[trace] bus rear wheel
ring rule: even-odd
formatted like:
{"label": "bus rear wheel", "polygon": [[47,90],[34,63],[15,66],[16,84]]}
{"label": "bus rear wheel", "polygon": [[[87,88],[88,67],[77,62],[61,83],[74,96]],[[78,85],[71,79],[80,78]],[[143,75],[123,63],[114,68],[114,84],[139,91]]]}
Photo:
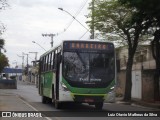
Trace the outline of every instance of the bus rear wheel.
{"label": "bus rear wheel", "polygon": [[98,110],[102,110],[103,104],[103,102],[98,102],[100,103],[95,103],[95,108]]}
{"label": "bus rear wheel", "polygon": [[60,109],[61,105],[58,101],[55,100],[54,103],[54,105],[56,109]]}

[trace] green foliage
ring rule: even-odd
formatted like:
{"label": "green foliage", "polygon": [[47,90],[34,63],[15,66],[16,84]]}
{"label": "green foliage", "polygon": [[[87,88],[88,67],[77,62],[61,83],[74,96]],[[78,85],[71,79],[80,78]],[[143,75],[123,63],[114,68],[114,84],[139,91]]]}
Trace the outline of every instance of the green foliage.
{"label": "green foliage", "polygon": [[4,46],[4,39],[0,39],[0,47]]}
{"label": "green foliage", "polygon": [[144,0],[146,1],[142,0],[119,0],[121,3],[126,4],[132,7],[135,7],[139,10],[147,12],[146,13],[151,15],[152,16],[160,16],[160,13],[157,11],[160,11],[160,0]]}
{"label": "green foliage", "polygon": [[[94,25],[96,32],[100,33],[98,34],[96,34],[98,38],[104,38],[110,41],[114,41],[115,43],[124,45],[128,45],[128,35],[126,34],[130,34],[131,41],[133,44],[134,38],[133,40],[135,33],[136,29],[137,29],[145,27],[144,25],[143,27],[142,21],[144,21],[144,15],[137,12],[135,8],[129,7],[126,6],[119,3],[118,0],[95,0],[95,6],[93,14],[94,16]],[[92,23],[92,19],[86,22],[88,23],[88,24],[91,29],[92,29],[93,24]],[[88,17],[92,17],[91,12],[88,16]],[[140,37],[145,37],[142,35],[141,33]],[[92,7],[88,8],[91,9],[91,8]],[[141,38],[140,40],[142,40]],[[138,27],[139,25],[139,28]]]}
{"label": "green foliage", "polygon": [[138,13],[143,13],[147,19],[145,20],[150,20],[148,21],[152,22],[152,25],[155,24],[153,25],[157,27],[157,24],[159,28],[160,26],[160,11],[159,13],[160,9],[160,0],[144,0],[146,1],[142,0],[118,0],[123,4],[124,4],[133,8],[135,8],[140,12]]}
{"label": "green foliage", "polygon": [[1,52],[0,57],[0,74],[4,68],[4,67],[9,66],[8,62],[8,58],[3,54]]}

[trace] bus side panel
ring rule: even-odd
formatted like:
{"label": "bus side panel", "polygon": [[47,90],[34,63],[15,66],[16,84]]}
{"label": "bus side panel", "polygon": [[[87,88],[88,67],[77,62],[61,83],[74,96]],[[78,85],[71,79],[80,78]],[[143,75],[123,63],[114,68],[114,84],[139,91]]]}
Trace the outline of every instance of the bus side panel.
{"label": "bus side panel", "polygon": [[46,72],[48,73],[44,73],[43,76],[44,77],[43,80],[43,96],[45,96],[51,98],[52,98],[52,85],[53,81],[52,83],[53,77],[53,72]]}

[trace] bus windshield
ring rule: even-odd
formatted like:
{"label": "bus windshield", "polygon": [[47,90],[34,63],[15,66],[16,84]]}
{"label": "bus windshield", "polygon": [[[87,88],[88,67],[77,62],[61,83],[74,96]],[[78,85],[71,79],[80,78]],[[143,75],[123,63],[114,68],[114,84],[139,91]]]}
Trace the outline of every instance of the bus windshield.
{"label": "bus windshield", "polygon": [[115,65],[114,52],[107,52],[109,53],[103,52],[87,52],[73,51],[71,52],[64,52],[63,61],[63,76],[71,86],[78,87],[105,87],[114,79],[115,73]]}

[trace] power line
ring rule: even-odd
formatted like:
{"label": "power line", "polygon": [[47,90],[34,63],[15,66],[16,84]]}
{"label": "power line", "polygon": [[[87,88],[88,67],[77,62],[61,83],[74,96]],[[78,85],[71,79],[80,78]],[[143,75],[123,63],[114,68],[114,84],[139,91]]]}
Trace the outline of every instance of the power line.
{"label": "power line", "polygon": [[[74,16],[76,18],[80,13],[86,4],[88,0],[86,0],[84,3],[76,13]],[[75,19],[73,17],[72,20],[67,26],[65,30],[66,31],[71,25]]]}
{"label": "power line", "polygon": [[79,39],[83,38],[85,36],[83,35],[87,35],[85,34],[89,31],[87,30]]}
{"label": "power line", "polygon": [[69,28],[72,24],[75,19],[80,13],[85,6],[88,1],[89,0],[85,0],[83,3],[74,16],[74,18],[72,18],[71,22],[67,23],[69,24],[65,26],[67,26],[64,30],[63,32],[57,33],[57,35],[59,35],[63,33],[69,29]]}

